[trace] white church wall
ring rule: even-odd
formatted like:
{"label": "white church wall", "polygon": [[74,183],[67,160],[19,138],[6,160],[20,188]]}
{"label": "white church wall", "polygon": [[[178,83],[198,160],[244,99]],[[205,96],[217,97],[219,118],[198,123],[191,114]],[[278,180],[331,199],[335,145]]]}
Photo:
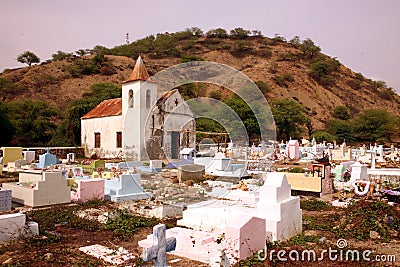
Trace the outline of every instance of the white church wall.
{"label": "white church wall", "polygon": [[[179,137],[178,156],[180,150],[186,147],[190,147],[195,149],[195,122],[193,113],[189,106],[185,102],[177,90],[176,92],[169,97],[165,102],[165,110],[168,114],[164,120],[164,152],[167,157],[172,158],[172,132],[179,132]],[[188,134],[183,130],[189,130]]]}
{"label": "white church wall", "polygon": [[[146,160],[148,159],[145,147],[145,139],[146,141],[145,133],[146,121],[157,99],[157,84],[150,82],[134,81],[123,84],[122,93],[122,111],[124,118],[123,144],[126,160]],[[129,105],[130,101],[130,97],[129,93],[131,89],[133,93],[133,106]]]}
{"label": "white church wall", "polygon": [[[87,155],[85,156],[89,157],[95,154],[99,157],[104,158],[116,158],[122,155],[122,148],[117,148],[117,132],[122,132],[122,116],[111,116],[109,117],[105,117],[86,119],[81,120],[81,139],[82,145],[85,149]],[[100,133],[100,148],[95,148],[95,133]]]}

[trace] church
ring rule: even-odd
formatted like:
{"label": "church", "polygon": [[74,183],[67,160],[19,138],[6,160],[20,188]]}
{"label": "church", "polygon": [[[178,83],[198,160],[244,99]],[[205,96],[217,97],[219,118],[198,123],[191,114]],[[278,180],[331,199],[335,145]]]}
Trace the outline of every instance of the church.
{"label": "church", "polygon": [[88,113],[81,117],[81,143],[85,150],[85,156],[108,159],[115,158],[138,161],[153,159],[178,159],[180,151],[184,148],[195,148],[196,142],[196,127],[194,114],[177,89],[161,93],[157,92],[158,88],[156,83],[149,80],[149,75],[140,55],[128,80],[122,83],[122,97],[103,101]]}

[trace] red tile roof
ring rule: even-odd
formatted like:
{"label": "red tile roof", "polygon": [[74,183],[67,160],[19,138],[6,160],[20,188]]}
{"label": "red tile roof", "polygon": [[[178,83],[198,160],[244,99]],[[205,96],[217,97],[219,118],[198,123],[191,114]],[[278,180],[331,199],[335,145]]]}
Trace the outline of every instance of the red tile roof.
{"label": "red tile roof", "polygon": [[140,55],[137,60],[133,70],[128,80],[126,81],[134,81],[139,80],[146,81],[148,78],[149,80],[149,75],[146,69],[142,59]]}
{"label": "red tile roof", "polygon": [[116,98],[114,99],[110,99],[102,101],[102,102],[93,109],[80,118],[82,119],[96,118],[112,116],[117,116],[122,115],[122,98]]}

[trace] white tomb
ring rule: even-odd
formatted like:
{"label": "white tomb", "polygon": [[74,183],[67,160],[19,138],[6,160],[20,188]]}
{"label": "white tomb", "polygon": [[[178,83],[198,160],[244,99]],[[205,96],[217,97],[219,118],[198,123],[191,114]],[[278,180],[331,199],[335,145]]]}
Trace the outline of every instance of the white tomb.
{"label": "white tomb", "polygon": [[66,203],[70,203],[70,187],[67,186],[67,181],[63,179],[62,172],[54,172],[46,171],[44,172],[33,171],[29,172],[19,172],[19,183],[3,183],[3,189],[10,190],[12,191],[12,201],[28,206],[33,207],[43,206]]}
{"label": "white tomb", "polygon": [[6,214],[0,215],[0,243],[6,242],[11,240],[16,239],[21,236],[30,236],[39,234],[39,227],[37,223],[31,221],[26,223],[26,215],[21,213],[15,213],[13,214]]}
{"label": "white tomb", "polygon": [[249,193],[248,199],[242,196],[241,200],[230,200],[226,199],[212,200],[189,205],[183,213],[183,218],[177,222],[178,225],[185,226],[197,230],[212,232],[215,231],[222,231],[226,226],[230,222],[236,217],[246,215],[262,218],[266,220],[266,232],[267,238],[271,241],[281,241],[289,239],[302,232],[302,212],[300,208],[300,201],[299,197],[291,196],[291,187],[288,182],[284,173],[269,173],[263,186],[258,189],[258,202],[255,203],[256,196],[254,191],[241,192],[244,194]]}

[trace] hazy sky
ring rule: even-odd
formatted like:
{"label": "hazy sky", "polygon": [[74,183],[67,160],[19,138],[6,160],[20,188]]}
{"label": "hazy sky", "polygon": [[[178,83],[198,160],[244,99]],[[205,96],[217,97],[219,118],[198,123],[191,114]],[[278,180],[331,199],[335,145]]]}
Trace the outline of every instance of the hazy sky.
{"label": "hazy sky", "polygon": [[180,31],[193,26],[200,27],[205,31],[219,27],[229,30],[236,27],[260,30],[265,36],[272,37],[277,33],[289,39],[298,34],[301,39],[310,38],[322,48],[322,52],[338,59],[341,63],[371,79],[385,81],[388,85],[400,92],[400,0],[265,0],[231,1],[207,0],[189,1],[113,0],[0,0],[0,70],[25,66],[14,59],[25,50],[33,51],[43,61],[50,59],[52,54],[59,50],[66,52],[73,52],[79,49],[92,48],[96,45],[113,47],[124,43],[126,33],[130,34],[131,41],[156,33]]}

